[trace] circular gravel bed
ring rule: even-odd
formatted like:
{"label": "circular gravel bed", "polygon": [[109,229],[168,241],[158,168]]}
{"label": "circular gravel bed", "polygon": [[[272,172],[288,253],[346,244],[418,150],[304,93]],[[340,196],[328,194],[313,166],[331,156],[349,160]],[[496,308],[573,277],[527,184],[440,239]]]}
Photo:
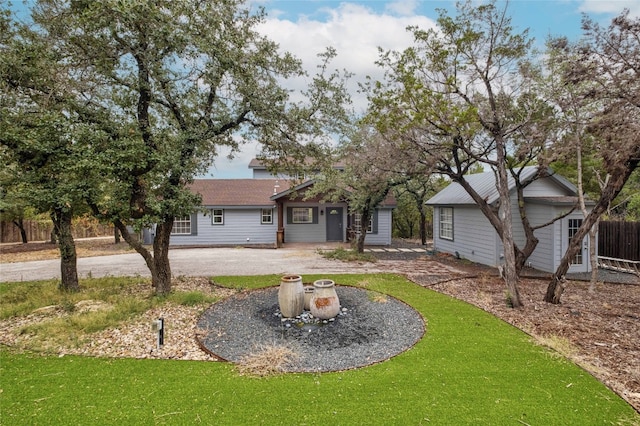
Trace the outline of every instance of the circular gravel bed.
{"label": "circular gravel bed", "polygon": [[346,286],[336,286],[336,291],[340,300],[341,312],[332,322],[308,324],[300,320],[282,320],[278,306],[278,287],[274,287],[237,294],[215,304],[206,310],[197,323],[197,338],[203,348],[219,358],[236,363],[265,346],[283,346],[292,350],[298,356],[295,362],[283,368],[287,372],[318,372],[337,371],[365,366],[385,360],[410,348],[425,334],[425,324],[420,314],[408,305],[390,296],[358,288]]}

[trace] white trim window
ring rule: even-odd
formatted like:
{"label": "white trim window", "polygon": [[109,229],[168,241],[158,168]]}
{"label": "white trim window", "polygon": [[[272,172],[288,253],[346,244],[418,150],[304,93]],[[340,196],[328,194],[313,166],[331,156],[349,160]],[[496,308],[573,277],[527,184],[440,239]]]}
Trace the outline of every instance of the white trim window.
{"label": "white trim window", "polygon": [[[360,213],[354,213],[354,228],[357,233],[361,232],[361,224],[362,214]],[[366,228],[366,233],[373,233],[373,215],[371,215],[369,219],[369,223],[367,229]]]}
{"label": "white trim window", "polygon": [[452,240],[452,242],[454,238],[453,217],[453,207],[440,207],[439,220],[439,236],[441,239]]}
{"label": "white trim window", "polygon": [[297,224],[309,224],[313,223],[313,208],[301,207],[293,207],[292,210],[292,223]]}
{"label": "white trim window", "polygon": [[176,217],[174,220],[173,226],[171,231],[171,235],[191,235],[191,216],[186,216],[182,217]]}
{"label": "white trim window", "polygon": [[222,209],[212,209],[211,211],[211,215],[212,225],[223,225],[224,223],[224,210]]}
{"label": "white trim window", "polygon": [[273,209],[268,208],[270,209],[261,209],[261,224],[272,224],[273,222]]}
{"label": "white trim window", "polygon": [[[582,224],[583,219],[568,219],[568,239],[567,246],[569,245],[573,237],[578,231]],[[583,265],[583,259],[582,250],[579,250],[571,261],[571,265]]]}

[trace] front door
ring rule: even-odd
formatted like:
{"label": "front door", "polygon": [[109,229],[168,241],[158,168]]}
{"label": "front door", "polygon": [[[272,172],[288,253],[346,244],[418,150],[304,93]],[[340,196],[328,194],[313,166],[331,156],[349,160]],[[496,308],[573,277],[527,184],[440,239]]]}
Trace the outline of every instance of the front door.
{"label": "front door", "polygon": [[325,209],[326,211],[326,241],[343,241],[343,207],[329,207]]}
{"label": "front door", "polygon": [[[588,272],[589,260],[588,237],[585,237],[580,245],[580,249],[571,261],[568,272]],[[567,250],[570,241],[582,224],[583,219],[579,218],[564,219],[563,246],[563,254]]]}

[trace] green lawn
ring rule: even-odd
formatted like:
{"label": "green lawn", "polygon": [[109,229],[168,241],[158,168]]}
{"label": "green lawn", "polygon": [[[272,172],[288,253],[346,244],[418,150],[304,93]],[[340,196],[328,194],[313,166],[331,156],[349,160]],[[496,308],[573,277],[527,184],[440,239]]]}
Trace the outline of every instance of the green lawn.
{"label": "green lawn", "polygon": [[[395,275],[337,275],[328,277],[340,284],[359,285],[397,297],[420,311],[427,321],[426,335],[414,348],[388,361],[368,367],[344,372],[317,374],[291,374],[259,379],[237,375],[232,365],[222,363],[160,360],[100,359],[69,356],[62,357],[21,354],[5,349],[0,352],[0,423],[8,425],[65,424],[194,424],[373,425],[461,424],[506,425],[565,425],[640,424],[640,417],[628,404],[583,370],[552,352],[534,344],[527,335],[477,308],[415,285]],[[277,277],[216,277],[216,282],[235,287],[252,288],[277,283]],[[305,276],[309,280],[320,278]]]}

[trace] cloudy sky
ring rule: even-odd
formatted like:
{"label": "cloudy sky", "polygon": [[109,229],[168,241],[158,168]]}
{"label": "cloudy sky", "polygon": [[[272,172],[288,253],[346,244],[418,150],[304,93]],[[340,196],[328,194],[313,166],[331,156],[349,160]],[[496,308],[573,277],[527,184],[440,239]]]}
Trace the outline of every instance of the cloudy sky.
{"label": "cloudy sky", "polygon": [[[346,69],[355,74],[353,83],[354,93],[358,81],[362,81],[367,75],[376,76],[380,72],[374,63],[378,56],[378,47],[388,50],[402,50],[410,45],[412,39],[405,29],[409,24],[427,28],[433,26],[438,16],[436,9],[446,9],[452,16],[455,11],[455,1],[407,0],[386,1],[382,0],[356,1],[286,0],[253,0],[254,4],[264,6],[269,16],[259,30],[281,45],[283,49],[291,52],[304,61],[312,74],[317,63],[317,54],[327,46],[337,48],[338,56],[333,63],[334,68]],[[640,0],[510,0],[508,7],[514,26],[521,30],[528,28],[539,47],[543,47],[545,39],[550,35],[563,35],[577,40],[581,33],[581,18],[584,13],[608,26],[611,18],[627,7],[635,17],[640,15]],[[248,162],[260,152],[255,144],[248,143],[232,162],[222,156],[217,160],[208,177],[225,178],[251,177],[251,171],[247,168]],[[355,94],[355,108],[365,108],[364,100]]]}
{"label": "cloudy sky", "polygon": [[[355,110],[363,110],[366,106],[364,99],[356,93],[357,83],[369,75],[375,78],[381,73],[374,63],[378,56],[378,47],[388,50],[402,50],[411,45],[411,38],[405,27],[415,25],[426,29],[434,25],[438,15],[437,9],[446,9],[451,16],[455,13],[455,1],[429,0],[246,0],[252,5],[265,7],[268,17],[259,30],[282,47],[302,60],[312,76],[315,72],[318,61],[317,55],[331,45],[337,50],[338,56],[332,64],[333,68],[345,69],[355,74],[352,83]],[[580,37],[581,16],[585,13],[606,27],[615,15],[628,8],[633,16],[640,16],[640,0],[511,0],[508,5],[508,12],[517,31],[528,28],[538,47],[543,48],[546,37],[563,35],[575,40]],[[248,168],[249,161],[259,153],[259,149],[255,144],[247,143],[233,161],[229,161],[224,154],[219,157],[207,176],[219,178],[251,177],[251,172]],[[25,13],[24,3],[20,0],[14,0],[14,7]],[[504,5],[507,0],[498,0],[499,5]]]}

